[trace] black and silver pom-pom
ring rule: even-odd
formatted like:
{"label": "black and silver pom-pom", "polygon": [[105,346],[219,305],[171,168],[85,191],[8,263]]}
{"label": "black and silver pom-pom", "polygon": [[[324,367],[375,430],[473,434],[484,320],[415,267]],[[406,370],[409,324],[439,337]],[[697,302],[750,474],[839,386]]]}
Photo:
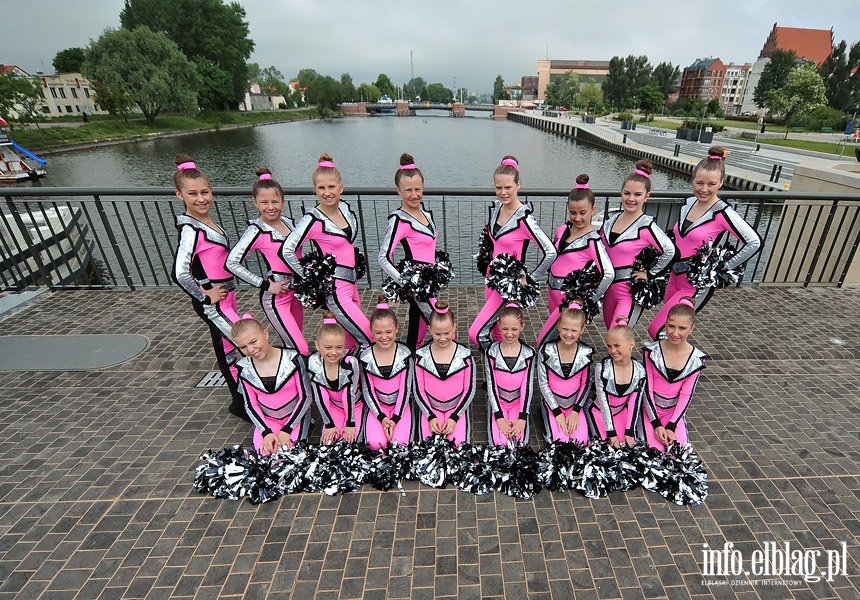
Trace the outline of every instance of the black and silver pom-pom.
{"label": "black and silver pom-pom", "polygon": [[353,452],[352,445],[342,440],[339,440],[330,445],[311,446],[315,449],[310,458],[309,466],[305,477],[308,482],[309,490],[320,491],[328,495],[335,495],[355,491],[360,487],[363,481],[363,474],[356,474],[353,469]]}
{"label": "black and silver pom-pom", "polygon": [[448,480],[448,471],[450,458],[456,450],[452,442],[442,435],[434,435],[413,445],[410,466],[409,478],[421,481],[425,485],[435,488],[444,488]]}
{"label": "black and silver pom-pom", "polygon": [[639,452],[638,446],[630,447],[623,444],[616,448],[607,443],[607,451],[612,458],[612,462],[608,472],[608,477],[612,484],[612,491],[630,491],[640,486],[644,477],[644,473],[641,468],[638,459]]}
{"label": "black and silver pom-pom", "polygon": [[432,264],[406,259],[401,260],[397,267],[401,283],[399,284],[386,275],[382,291],[391,302],[406,302],[414,298],[420,302],[426,302],[431,298],[437,297],[440,291],[446,287],[454,277],[452,264],[447,253],[443,251],[436,251],[436,263]]}
{"label": "black and silver pom-pom", "polygon": [[257,489],[265,477],[267,469],[253,448],[247,448],[237,445],[229,448],[203,453],[200,458],[205,463],[197,467],[195,476],[194,489],[202,493],[208,493],[217,498],[236,500],[244,497],[253,498],[257,493]]}
{"label": "black and silver pom-pom", "polygon": [[356,279],[362,279],[365,275],[367,271],[367,261],[365,256],[355,247],[355,267]]}
{"label": "black and silver pom-pom", "polygon": [[333,295],[335,284],[333,277],[336,267],[336,260],[333,254],[322,255],[318,252],[310,251],[299,259],[303,269],[304,277],[295,276],[292,286],[295,296],[304,307],[311,309],[321,308],[325,306],[327,297]]}
{"label": "black and silver pom-pom", "polygon": [[675,443],[670,445],[665,454],[666,458],[665,479],[660,482],[656,491],[661,495],[676,504],[695,506],[704,502],[708,493],[707,473],[700,458],[690,444],[682,445]]}
{"label": "black and silver pom-pom", "polygon": [[539,451],[537,467],[538,481],[542,486],[551,491],[566,492],[572,489],[577,489],[582,478],[583,456],[586,446],[573,442],[554,441]]}
{"label": "black and silver pom-pom", "polygon": [[[508,253],[502,253],[491,260],[487,273],[486,284],[488,288],[497,292],[508,302],[514,302],[524,309],[531,307],[536,303],[540,295],[540,288],[528,273],[524,263]],[[527,283],[521,283],[524,277]]]}
{"label": "black and silver pom-pom", "polygon": [[539,479],[538,454],[529,446],[524,444],[510,446],[504,455],[505,470],[497,489],[509,496],[520,499],[529,499],[539,492],[542,486]]}
{"label": "black and silver pom-pom", "polygon": [[449,480],[461,490],[476,495],[483,495],[495,490],[505,468],[503,459],[506,449],[502,446],[494,446],[476,445],[464,442],[457,447],[451,456],[448,468]]}
{"label": "black and silver pom-pom", "polygon": [[476,263],[476,268],[481,275],[486,277],[489,265],[492,259],[493,243],[490,233],[490,229],[489,225],[485,225],[480,235],[478,251],[474,256]]}
{"label": "black and silver pom-pom", "polygon": [[582,475],[576,489],[592,500],[602,497],[615,490],[616,481],[614,471],[614,455],[611,445],[603,441],[599,441],[585,448],[582,457]]}
{"label": "black and silver pom-pom", "polygon": [[393,440],[387,446],[383,446],[371,460],[366,480],[371,485],[378,490],[386,491],[395,487],[403,493],[401,481],[408,478],[411,464],[411,444],[402,445]]}
{"label": "black and silver pom-pom", "polygon": [[732,269],[727,268],[726,264],[737,254],[737,250],[731,246],[715,247],[712,240],[708,239],[688,261],[689,266],[687,276],[690,284],[697,288],[721,288],[738,285],[744,275],[744,265],[740,265]]}
{"label": "black and silver pom-pom", "polygon": [[586,317],[586,322],[591,323],[594,317],[600,314],[602,304],[601,300],[594,300],[594,295],[598,288],[602,279],[602,275],[599,271],[594,261],[589,261],[582,269],[574,270],[565,277],[562,283],[561,290],[563,297],[562,306],[567,306],[576,299],[582,303],[582,310]]}
{"label": "black and silver pom-pom", "polygon": [[650,275],[650,270],[655,264],[660,255],[659,251],[650,245],[641,250],[634,260],[633,271],[645,271],[649,276],[645,279],[631,279],[629,283],[631,296],[636,303],[647,309],[658,305],[663,301],[668,280],[664,275],[656,276]]}
{"label": "black and silver pom-pom", "polygon": [[291,448],[279,450],[270,457],[269,464],[270,475],[278,491],[283,495],[287,495],[302,492],[309,486],[304,474],[309,470],[311,451],[307,442],[299,441]]}

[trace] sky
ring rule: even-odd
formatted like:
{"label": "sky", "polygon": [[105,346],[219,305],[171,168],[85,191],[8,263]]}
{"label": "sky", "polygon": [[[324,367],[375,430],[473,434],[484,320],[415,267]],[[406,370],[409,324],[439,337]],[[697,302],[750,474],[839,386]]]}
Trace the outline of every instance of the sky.
{"label": "sky", "polygon": [[[237,0],[244,7],[255,49],[249,60],[263,67],[274,66],[289,79],[305,67],[336,78],[348,71],[355,84],[374,82],[379,73],[386,73],[397,86],[411,78],[410,53],[416,76],[451,87],[466,87],[471,94],[491,93],[496,76],[500,74],[508,85],[519,82],[523,75],[536,75],[538,59],[573,60],[609,60],[612,56],[647,55],[653,67],[664,60],[682,68],[700,58],[715,57],[726,63],[754,63],[773,25],[833,30],[836,43],[845,38],[850,44],[860,40],[860,13],[854,0],[753,0],[726,3],[695,1],[659,0],[637,3],[618,0],[589,1],[437,0],[429,2],[394,0],[327,0],[321,3],[304,0]],[[124,0],[87,0],[83,3],[66,0],[39,0],[36,19],[15,27],[6,26],[0,41],[0,64],[17,65],[32,74],[39,70],[52,73],[52,59],[58,51],[71,47],[85,47],[107,28],[117,28]]]}

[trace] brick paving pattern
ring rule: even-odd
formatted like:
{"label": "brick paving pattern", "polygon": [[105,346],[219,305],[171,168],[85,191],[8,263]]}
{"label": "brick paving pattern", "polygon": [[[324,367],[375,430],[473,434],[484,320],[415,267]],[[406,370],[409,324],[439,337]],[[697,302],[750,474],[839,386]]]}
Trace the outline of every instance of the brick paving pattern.
{"label": "brick paving pattern", "polygon": [[[641,489],[591,501],[578,494],[542,492],[530,501],[517,501],[498,493],[477,497],[452,489],[435,490],[404,481],[405,495],[368,489],[338,497],[302,493],[259,506],[198,495],[190,487],[200,451],[250,441],[250,426],[226,413],[227,389],[193,387],[215,365],[207,332],[180,291],[62,292],[43,296],[0,320],[4,335],[131,333],[145,335],[152,343],[142,355],[116,367],[92,372],[1,372],[0,434],[0,600],[7,598],[323,598],[503,598],[507,599],[712,598],[860,598],[860,453],[858,449],[860,385],[859,290],[759,288],[721,291],[702,314],[692,341],[712,355],[688,413],[691,440],[708,466],[711,493],[702,507],[679,507]],[[720,550],[730,541],[748,566],[754,553],[772,541],[808,552],[818,550],[817,571],[827,566],[826,552],[847,543],[847,574],[815,582],[812,577],[703,576],[703,545]],[[450,293],[461,341],[484,296],[478,288],[457,288]],[[486,395],[481,393],[474,402],[475,442],[486,442]],[[534,308],[526,335],[532,339],[545,312]],[[259,313],[253,293],[241,292],[240,307]],[[598,327],[590,326],[584,338],[602,354]],[[320,316],[312,314],[305,331],[312,332]],[[364,291],[365,306],[375,296]]]}

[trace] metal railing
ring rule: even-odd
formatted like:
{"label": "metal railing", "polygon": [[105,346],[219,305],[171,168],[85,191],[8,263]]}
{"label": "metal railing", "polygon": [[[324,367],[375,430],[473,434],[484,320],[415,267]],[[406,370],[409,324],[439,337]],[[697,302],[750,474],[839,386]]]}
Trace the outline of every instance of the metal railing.
{"label": "metal railing", "polygon": [[[177,239],[174,215],[185,211],[171,188],[71,188],[9,187],[2,192],[5,201],[0,209],[0,287],[5,291],[44,285],[51,289],[114,288],[134,289],[170,286]],[[742,284],[801,285],[842,285],[854,260],[860,238],[860,199],[852,195],[723,191],[722,195],[762,235],[763,249],[749,264]],[[456,270],[454,285],[483,285],[483,280],[475,269],[473,256],[494,195],[491,190],[459,189],[427,189],[424,195],[425,207],[432,212],[440,232],[439,247],[449,253]],[[357,215],[359,227],[357,246],[368,258],[369,270],[360,285],[379,288],[383,280],[376,259],[390,212],[401,205],[399,197],[390,188],[352,188],[342,195]],[[230,241],[234,243],[246,228],[247,221],[258,216],[247,188],[216,188],[213,217],[225,230]],[[519,197],[532,202],[538,222],[550,236],[566,219],[566,190],[522,189]],[[685,193],[654,191],[645,208],[665,230],[676,222]],[[285,189],[285,213],[296,221],[316,200],[309,188]],[[618,206],[619,191],[596,190],[599,218]],[[263,274],[264,267],[257,254],[249,258],[249,268]],[[529,250],[528,262],[538,261],[537,250]]]}

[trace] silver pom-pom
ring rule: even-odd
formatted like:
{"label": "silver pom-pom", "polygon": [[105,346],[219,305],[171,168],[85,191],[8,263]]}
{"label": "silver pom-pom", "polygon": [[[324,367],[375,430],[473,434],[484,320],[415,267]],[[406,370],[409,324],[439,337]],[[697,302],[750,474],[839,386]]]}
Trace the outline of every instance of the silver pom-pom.
{"label": "silver pom-pom", "polygon": [[[504,253],[497,256],[490,262],[486,278],[486,287],[497,292],[508,302],[514,302],[524,309],[533,306],[540,297],[540,289],[537,283],[532,279],[527,270],[524,263],[508,253]],[[524,278],[526,283],[522,284]]]}

